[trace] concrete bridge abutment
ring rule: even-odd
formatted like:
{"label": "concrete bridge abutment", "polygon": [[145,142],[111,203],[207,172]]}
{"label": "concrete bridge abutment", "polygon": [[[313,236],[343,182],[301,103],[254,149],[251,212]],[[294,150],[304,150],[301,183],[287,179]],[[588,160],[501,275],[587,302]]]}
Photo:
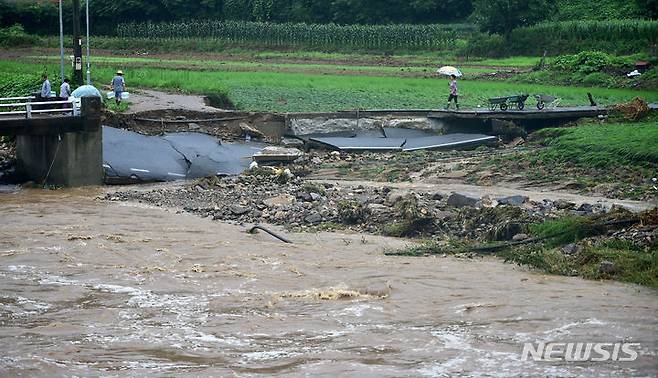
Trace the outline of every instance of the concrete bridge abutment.
{"label": "concrete bridge abutment", "polygon": [[24,119],[25,125],[16,132],[16,140],[17,166],[19,174],[32,181],[41,184],[69,187],[101,185],[103,181],[103,168],[101,115],[101,105],[100,98],[90,97],[82,98],[81,115],[77,116]]}

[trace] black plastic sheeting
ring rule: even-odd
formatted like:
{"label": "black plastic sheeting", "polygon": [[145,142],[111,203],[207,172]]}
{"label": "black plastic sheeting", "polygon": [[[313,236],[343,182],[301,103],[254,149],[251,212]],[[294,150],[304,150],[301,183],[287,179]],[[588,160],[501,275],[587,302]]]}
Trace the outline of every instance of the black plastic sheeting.
{"label": "black plastic sheeting", "polygon": [[489,136],[481,134],[457,134],[435,135],[422,130],[399,128],[384,128],[379,136],[371,131],[363,133],[354,133],[348,136],[331,134],[323,135],[316,134],[309,137],[309,141],[337,150],[352,151],[412,151],[424,149],[445,149],[469,147],[493,142],[498,139],[494,136]]}
{"label": "black plastic sheeting", "polygon": [[329,137],[323,138],[319,137],[311,138],[312,141],[333,148],[341,150],[355,150],[362,151],[366,150],[373,151],[401,151],[406,139],[398,138],[370,137],[364,137],[358,136],[356,137]]}
{"label": "black plastic sheeting", "polygon": [[160,136],[145,136],[134,132],[103,126],[103,164],[107,183],[170,181],[196,178],[214,175],[238,174],[248,168],[252,161],[253,154],[261,150],[265,145],[257,143],[223,143],[211,136],[199,133],[177,133]]}
{"label": "black plastic sheeting", "polygon": [[498,139],[494,136],[489,136],[481,134],[465,134],[457,133],[438,136],[434,136],[415,138],[407,138],[406,142],[403,146],[403,151],[412,151],[424,149],[438,149],[461,148],[484,144],[493,142]]}

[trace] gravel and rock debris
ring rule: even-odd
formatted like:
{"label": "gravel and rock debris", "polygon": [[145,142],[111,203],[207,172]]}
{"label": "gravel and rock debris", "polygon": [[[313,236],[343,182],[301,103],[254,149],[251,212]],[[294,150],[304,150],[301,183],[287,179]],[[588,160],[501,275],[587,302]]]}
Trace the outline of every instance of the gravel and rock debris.
{"label": "gravel and rock debris", "polygon": [[338,229],[394,236],[442,239],[455,238],[476,241],[522,240],[528,238],[529,226],[547,219],[604,213],[608,210],[598,204],[577,206],[572,203],[561,201],[534,202],[523,196],[493,198],[487,197],[481,198],[458,192],[445,196],[439,193],[403,191],[385,187],[350,186],[307,180],[294,174],[294,167],[287,168],[258,167],[238,176],[219,177],[215,176],[198,180],[182,187],[166,187],[149,190],[124,190],[106,195],[103,199],[113,201],[136,201],[167,208],[179,209],[216,220],[241,224],[266,223],[280,225],[292,231],[314,231],[320,229]]}

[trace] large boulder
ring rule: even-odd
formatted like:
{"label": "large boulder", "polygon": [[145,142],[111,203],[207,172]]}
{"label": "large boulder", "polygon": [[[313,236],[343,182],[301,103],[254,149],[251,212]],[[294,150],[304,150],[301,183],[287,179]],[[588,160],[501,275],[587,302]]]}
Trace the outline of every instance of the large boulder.
{"label": "large boulder", "polygon": [[465,207],[469,207],[467,206],[473,207],[477,204],[480,199],[476,197],[471,196],[459,193],[452,193],[449,197],[447,201],[447,205],[458,208]]}

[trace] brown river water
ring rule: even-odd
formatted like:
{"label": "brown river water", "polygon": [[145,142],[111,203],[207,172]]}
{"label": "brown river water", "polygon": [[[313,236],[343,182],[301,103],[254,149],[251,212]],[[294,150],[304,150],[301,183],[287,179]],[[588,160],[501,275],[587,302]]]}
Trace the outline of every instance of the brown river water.
{"label": "brown river water", "polygon": [[[256,375],[396,377],[419,376],[655,376],[658,371],[658,292],[633,285],[542,275],[492,258],[462,259],[450,257],[407,258],[383,256],[384,249],[403,246],[406,241],[367,235],[315,234],[289,234],[295,245],[285,245],[266,234],[248,235],[244,227],[217,222],[184,213],[132,204],[108,203],[94,199],[105,189],[63,191],[26,190],[16,193],[0,193],[0,376],[252,376]],[[524,342],[640,342],[639,357],[635,362],[533,362],[520,359]]]}

